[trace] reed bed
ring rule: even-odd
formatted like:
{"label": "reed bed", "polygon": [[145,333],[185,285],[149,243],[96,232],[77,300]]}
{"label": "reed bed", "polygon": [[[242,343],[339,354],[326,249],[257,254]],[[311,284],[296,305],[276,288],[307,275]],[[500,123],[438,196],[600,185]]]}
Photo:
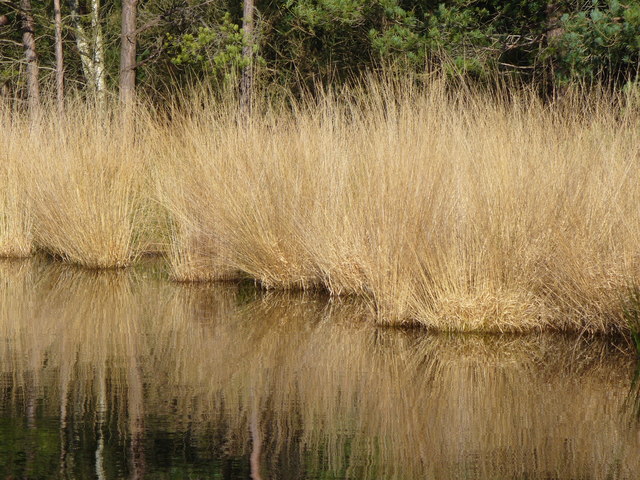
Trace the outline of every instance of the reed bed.
{"label": "reed bed", "polygon": [[356,295],[365,299],[381,324],[417,324],[441,330],[480,331],[571,330],[608,333],[628,330],[621,300],[640,275],[638,248],[640,221],[638,214],[640,144],[637,140],[638,113],[628,109],[623,113],[605,99],[570,97],[549,107],[530,94],[488,95],[454,92],[437,83],[426,89],[372,83],[363,92],[351,91],[285,110],[270,109],[243,120],[210,105],[196,106],[172,117],[171,130],[182,132],[178,143],[170,134],[160,136],[172,143],[156,142],[158,198],[170,213],[175,226],[170,256],[176,280],[193,280],[244,276],[255,279],[267,289],[324,289],[335,295]]}
{"label": "reed bed", "polygon": [[0,252],[13,255],[30,253],[31,244],[62,259],[94,269],[127,266],[150,249],[166,254],[177,281],[209,281],[251,278],[266,289],[323,290],[335,296],[356,296],[365,300],[376,323],[419,326],[448,331],[512,331],[553,330],[612,333],[629,331],[625,314],[628,293],[640,280],[640,183],[640,143],[637,138],[638,108],[605,94],[570,93],[561,101],[548,105],[526,91],[475,93],[436,80],[424,88],[397,82],[371,81],[360,87],[281,105],[258,104],[251,114],[240,113],[234,103],[196,92],[159,113],[141,105],[135,125],[121,121],[116,107],[74,103],[63,123],[54,115],[44,115],[36,125],[1,116],[8,151],[0,180],[8,184],[0,201]]}

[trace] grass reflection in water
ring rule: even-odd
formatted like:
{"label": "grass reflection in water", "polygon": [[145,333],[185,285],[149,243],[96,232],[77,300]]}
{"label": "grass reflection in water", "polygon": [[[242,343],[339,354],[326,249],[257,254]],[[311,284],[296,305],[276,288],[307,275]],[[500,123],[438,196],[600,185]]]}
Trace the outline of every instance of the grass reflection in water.
{"label": "grass reflection in water", "polygon": [[173,285],[130,272],[90,272],[37,261],[0,263],[0,475],[36,478],[310,478],[399,479],[432,478],[512,479],[517,478],[633,478],[640,469],[638,424],[631,421],[634,402],[628,397],[634,372],[634,356],[599,340],[547,335],[507,336],[433,335],[422,331],[382,330],[363,320],[368,309],[352,301],[331,302],[321,297],[290,294],[248,295],[236,286]]}

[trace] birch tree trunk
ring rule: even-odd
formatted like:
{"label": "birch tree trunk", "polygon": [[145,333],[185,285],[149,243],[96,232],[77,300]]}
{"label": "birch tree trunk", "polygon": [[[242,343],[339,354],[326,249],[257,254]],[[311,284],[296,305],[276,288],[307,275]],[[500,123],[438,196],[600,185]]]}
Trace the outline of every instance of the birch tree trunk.
{"label": "birch tree trunk", "polygon": [[100,8],[100,0],[91,0],[91,24],[93,45],[92,46],[93,53],[92,58],[94,67],[95,79],[95,89],[100,101],[104,100],[106,93],[106,86],[104,60],[104,45],[103,34],[99,16]]}
{"label": "birch tree trunk", "polygon": [[58,111],[59,115],[62,116],[64,112],[64,64],[62,42],[62,20],[60,0],[54,0],[54,12],[55,34],[55,48],[56,70],[56,87]]}
{"label": "birch tree trunk", "polygon": [[95,86],[95,73],[92,58],[93,56],[91,52],[88,33],[86,31],[82,22],[79,10],[78,0],[69,0],[70,14],[73,24],[76,43],[79,53],[84,77],[88,85],[92,88]]}
{"label": "birch tree trunk", "polygon": [[40,103],[39,82],[39,72],[37,58],[35,36],[34,32],[35,26],[32,14],[31,0],[20,0],[20,10],[23,36],[22,36],[26,62],[28,95],[29,109],[33,112],[39,110]]}
{"label": "birch tree trunk", "polygon": [[243,47],[243,56],[245,60],[248,60],[248,64],[243,68],[240,87],[240,95],[241,109],[246,113],[250,113],[251,109],[253,93],[254,74],[253,69],[254,37],[254,0],[244,0],[243,13],[243,23],[242,27],[245,43]]}
{"label": "birch tree trunk", "polygon": [[123,0],[122,7],[121,56],[120,63],[120,100],[122,104],[127,105],[131,104],[135,96],[136,45],[136,24],[137,6],[138,0]]}
{"label": "birch tree trunk", "polygon": [[250,428],[252,443],[252,447],[250,457],[250,475],[252,480],[262,480],[260,462],[262,451],[262,436],[260,424],[260,416],[259,405],[254,396],[250,422]]}
{"label": "birch tree trunk", "polygon": [[100,0],[91,0],[90,5],[90,31],[87,31],[80,15],[78,0],[69,0],[70,11],[74,29],[77,47],[80,55],[83,74],[89,87],[97,96],[99,100],[105,99],[106,91],[106,86],[104,62],[104,39],[99,15],[100,13]]}
{"label": "birch tree trunk", "polygon": [[0,107],[9,107],[11,104],[11,91],[8,80],[1,84],[3,85],[0,85]]}

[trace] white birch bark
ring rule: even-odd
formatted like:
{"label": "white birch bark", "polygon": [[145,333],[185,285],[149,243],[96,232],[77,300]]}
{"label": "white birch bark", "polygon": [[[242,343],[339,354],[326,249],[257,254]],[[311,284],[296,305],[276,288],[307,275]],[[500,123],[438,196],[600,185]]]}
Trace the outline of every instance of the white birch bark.
{"label": "white birch bark", "polygon": [[103,99],[106,93],[105,67],[104,64],[104,42],[102,29],[99,16],[100,8],[100,0],[91,0],[91,25],[93,37],[93,58],[95,77],[95,89],[100,99]]}
{"label": "white birch bark", "polygon": [[89,88],[97,95],[99,99],[103,99],[106,93],[106,80],[104,62],[104,39],[99,15],[100,13],[100,0],[91,0],[90,5],[90,29],[85,28],[79,10],[78,0],[69,0],[72,21],[75,33],[76,43],[81,59],[82,70]]}
{"label": "white birch bark", "polygon": [[96,78],[88,34],[82,22],[79,10],[78,0],[69,0],[70,12],[70,16],[73,24],[76,43],[80,56],[83,74],[88,85],[92,87],[95,85],[95,78]]}

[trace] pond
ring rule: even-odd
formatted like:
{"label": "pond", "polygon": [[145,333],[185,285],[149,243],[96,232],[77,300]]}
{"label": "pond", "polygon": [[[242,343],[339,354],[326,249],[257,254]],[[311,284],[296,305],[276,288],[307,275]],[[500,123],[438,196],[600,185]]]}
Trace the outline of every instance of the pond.
{"label": "pond", "polygon": [[38,259],[0,262],[0,478],[187,479],[637,479],[640,468],[640,435],[635,358],[624,343],[603,339],[549,334],[521,335],[446,335],[417,330],[384,329],[373,325],[361,304],[313,295],[258,292],[252,285],[222,284],[183,285],[167,282],[160,263],[153,261],[134,271],[91,273]]}

